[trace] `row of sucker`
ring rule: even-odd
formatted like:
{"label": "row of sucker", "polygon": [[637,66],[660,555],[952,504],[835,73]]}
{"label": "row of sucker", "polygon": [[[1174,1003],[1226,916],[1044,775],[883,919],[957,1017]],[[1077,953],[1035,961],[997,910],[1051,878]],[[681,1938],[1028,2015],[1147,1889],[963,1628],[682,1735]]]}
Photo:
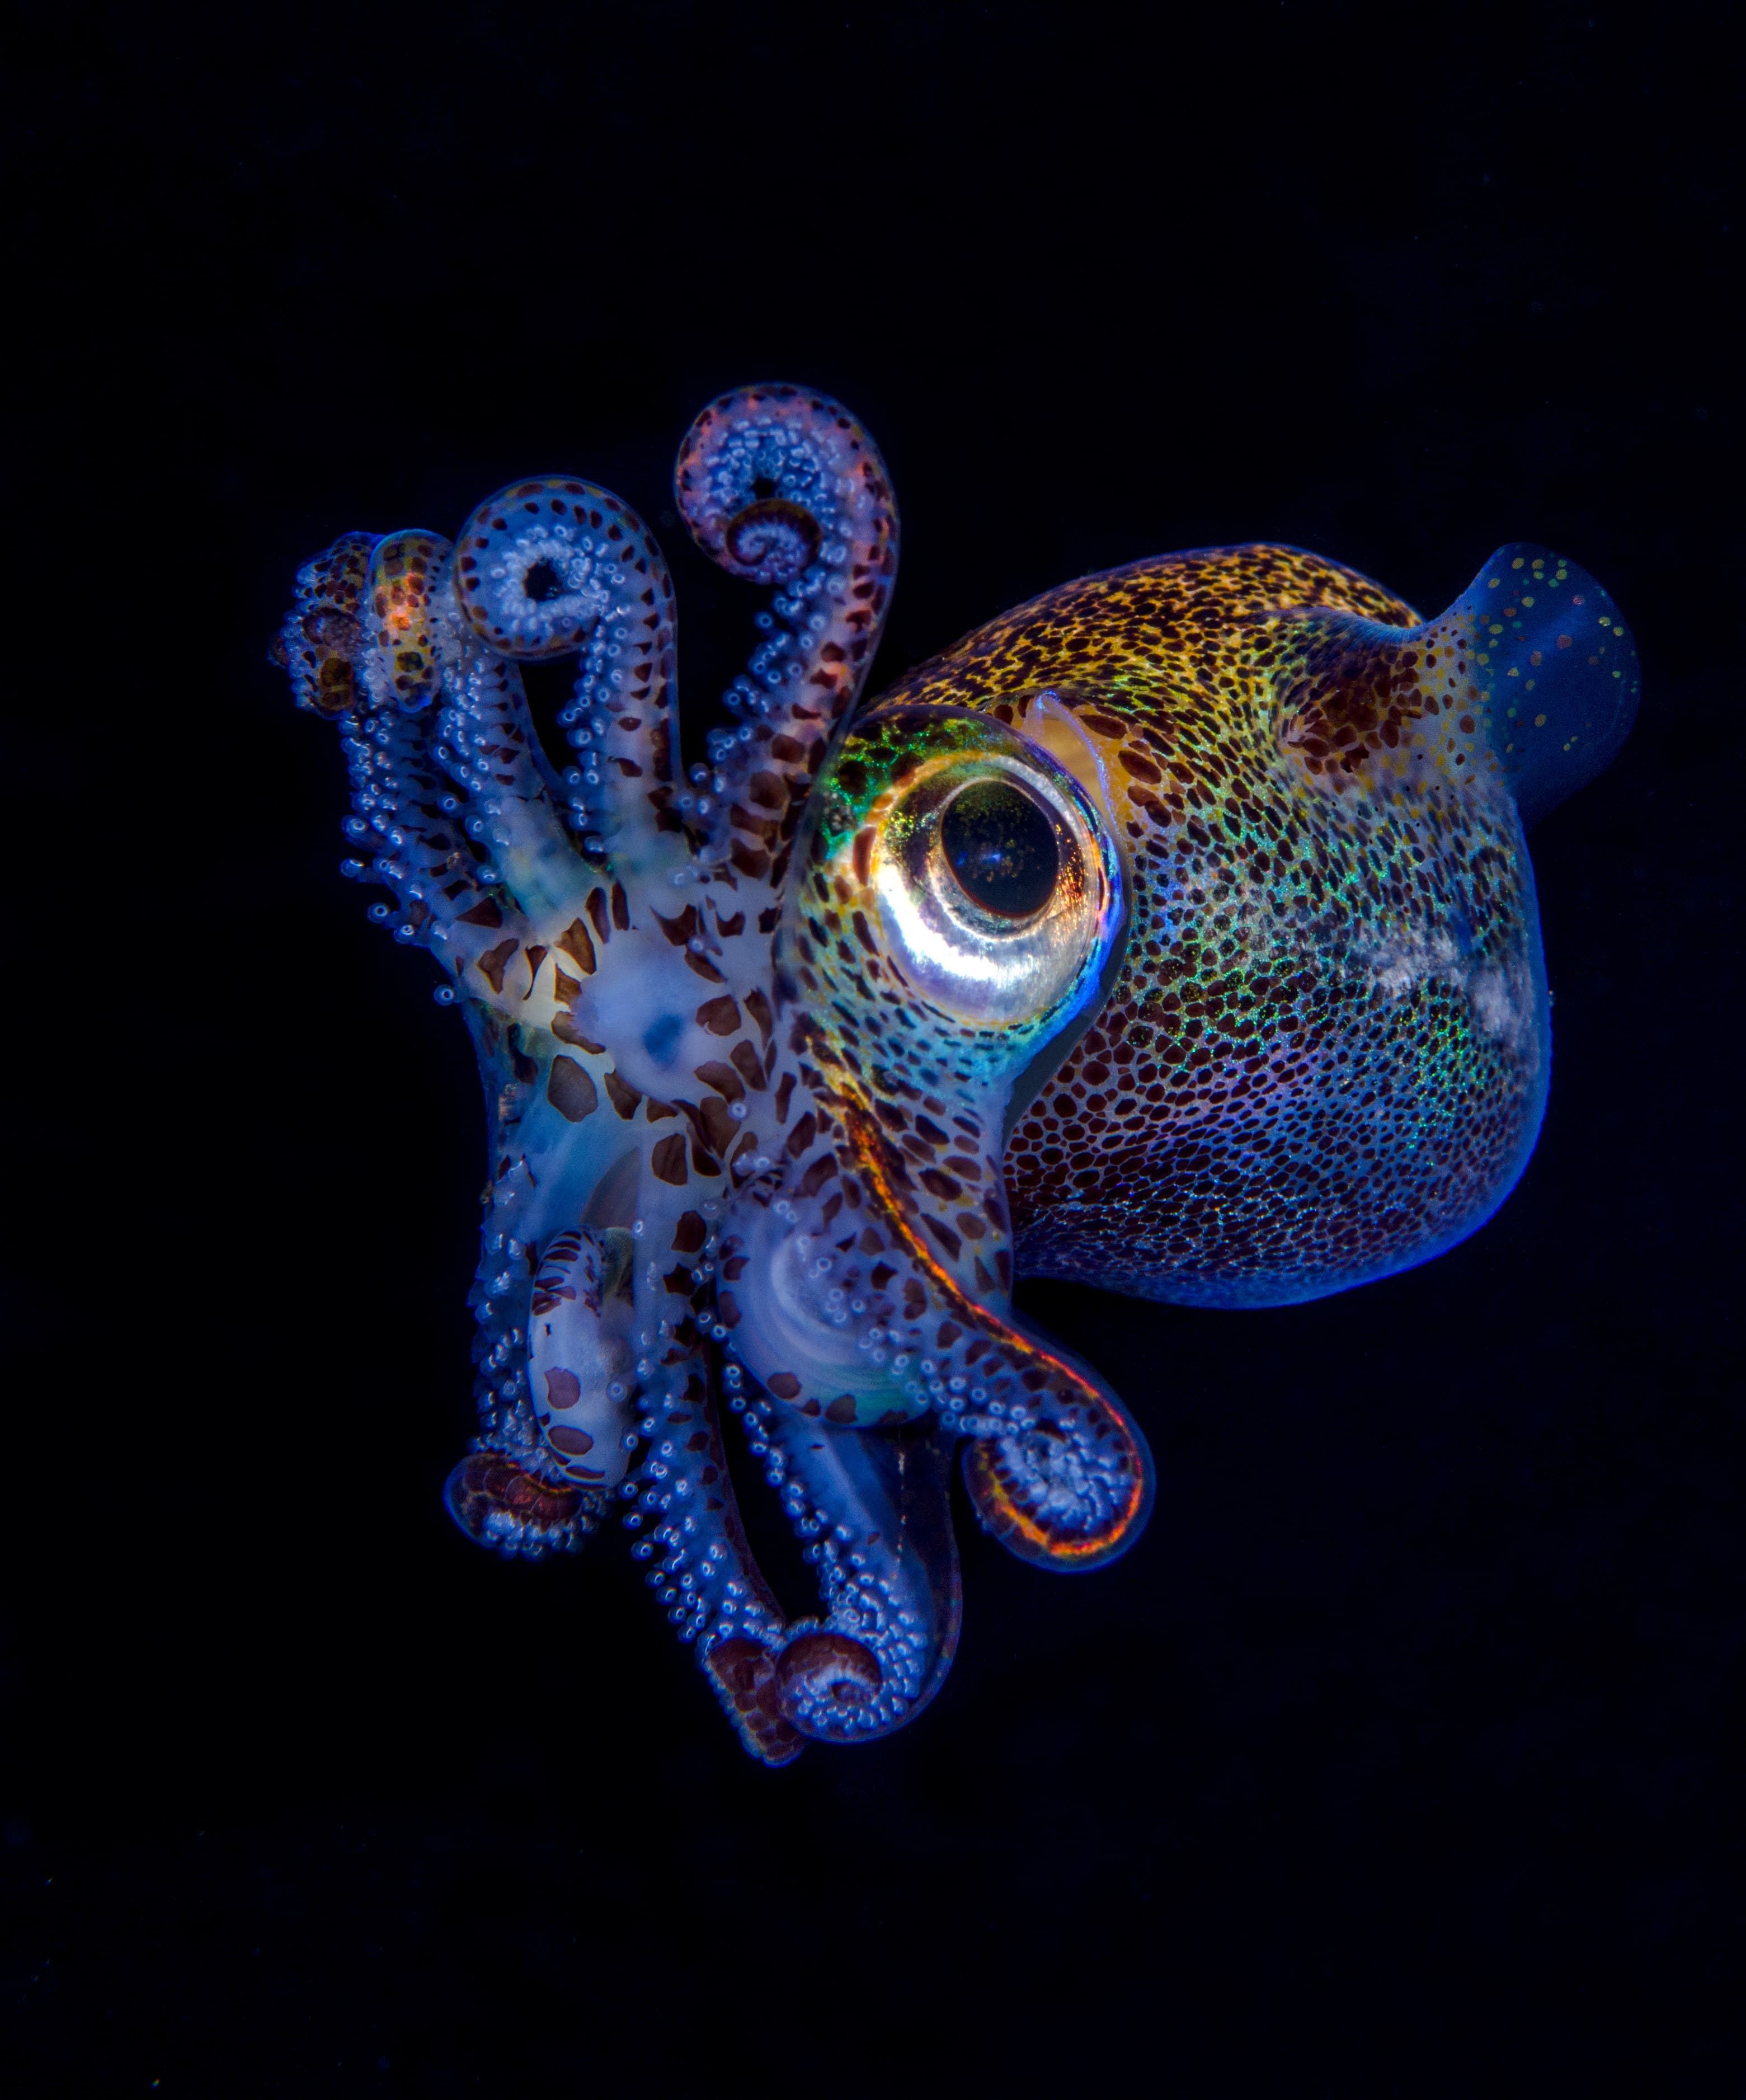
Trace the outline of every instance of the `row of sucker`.
{"label": "row of sucker", "polygon": [[[835,403],[787,389],[747,389],[705,412],[678,469],[686,520],[732,571],[784,587],[707,775],[674,789],[672,589],[655,543],[627,505],[584,481],[552,475],[512,483],[480,505],[450,546],[427,532],[346,535],[300,576],[298,602],[275,648],[301,704],[337,721],[353,775],[346,874],[384,885],[394,899],[370,913],[436,956],[473,1036],[487,1096],[489,1165],[474,1305],[479,1435],[447,1486],[448,1507],[468,1534],[512,1556],[571,1551],[617,1500],[637,1556],[680,1638],[694,1643],[748,1750],[785,1762],[809,1735],[853,1738],[895,1723],[933,1691],[956,1635],[956,1579],[942,1472],[910,1456],[895,1501],[851,1449],[825,1446],[811,1425],[783,1467],[784,1497],[819,1569],[822,1613],[788,1626],[747,1551],[722,1456],[712,1388],[723,1329],[714,1304],[718,1215],[733,1182],[769,1168],[778,1075],[769,949],[787,862],[810,779],[866,674],[895,566],[895,515],[876,451]],[[560,719],[574,761],[560,776],[539,745],[514,660],[575,655],[578,683]],[[726,1363],[734,1400],[769,1418],[767,1451],[792,1440],[739,1364]],[[707,422],[710,471],[687,481]]]}
{"label": "row of sucker", "polygon": [[576,688],[558,720],[575,755],[559,790],[569,822],[590,856],[615,855],[622,867],[673,858],[681,818],[674,805],[674,625],[672,581],[665,560],[644,523],[619,499],[589,482],[550,475],[513,483],[475,510],[456,542],[455,593],[480,638],[500,655],[534,660],[572,655],[580,660]]}
{"label": "row of sucker", "polygon": [[698,416],[681,446],[674,475],[678,509],[697,543],[729,572],[780,588],[769,606],[756,616],[765,638],[724,698],[738,725],[711,732],[708,761],[691,770],[692,804],[681,805],[703,832],[699,872],[723,869],[781,889],[798,816],[837,730],[848,717],[876,651],[897,571],[897,520],[888,474],[873,440],[837,402],[789,386],[740,388],[712,403]]}

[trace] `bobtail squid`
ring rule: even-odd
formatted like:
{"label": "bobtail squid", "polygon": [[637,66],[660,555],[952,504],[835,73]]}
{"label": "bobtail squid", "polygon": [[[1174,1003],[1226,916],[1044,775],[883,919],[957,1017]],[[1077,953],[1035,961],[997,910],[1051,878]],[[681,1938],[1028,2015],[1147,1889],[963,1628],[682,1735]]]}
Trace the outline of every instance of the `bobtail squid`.
{"label": "bobtail squid", "polygon": [[[1576,567],[1531,545],[1504,546],[1435,620],[1336,562],[1272,544],[1169,554],[1068,584],[978,629],[862,706],[897,566],[897,519],[885,466],[855,418],[822,395],[769,385],[722,396],[690,428],[675,468],[678,513],[716,563],[774,594],[704,760],[681,765],[672,582],[657,542],[624,502],[580,478],[518,480],[481,504],[457,534],[348,532],[304,569],[276,649],[302,705],[337,722],[351,772],[349,875],[386,889],[369,915],[434,958],[474,1041],[486,1093],[489,1167],[474,1306],[480,1432],[446,1491],[461,1529],[510,1555],[574,1547],[618,1510],[658,1597],[756,1756],[781,1764],[808,1740],[867,1740],[913,1718],[950,1665],[961,1608],[948,1489],[955,1455],[980,1522],[1021,1557],[1064,1571],[1096,1568],[1131,1545],[1147,1519],[1153,1471],[1140,1428],[1096,1374],[1015,1316],[1014,1274],[1060,1276],[1178,1304],[1259,1307],[1312,1299],[1422,1262],[1483,1224],[1514,1185],[1537,1137],[1549,1081],[1548,999],[1524,824],[1599,770],[1627,733],[1638,688],[1634,648],[1607,592]],[[791,1617],[748,1550],[723,1443],[734,1415],[817,1572],[817,1611]],[[577,660],[562,769],[536,734],[518,664]]]}

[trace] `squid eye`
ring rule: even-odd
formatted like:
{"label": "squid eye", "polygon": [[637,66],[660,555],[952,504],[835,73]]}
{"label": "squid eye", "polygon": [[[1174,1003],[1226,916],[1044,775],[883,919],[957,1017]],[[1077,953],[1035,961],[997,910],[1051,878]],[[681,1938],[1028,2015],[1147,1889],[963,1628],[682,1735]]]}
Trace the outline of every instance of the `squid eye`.
{"label": "squid eye", "polygon": [[865,717],[845,741],[816,798],[820,829],[812,854],[823,864],[810,889],[816,900],[838,902],[882,1008],[906,993],[977,1030],[1018,1031],[1030,1042],[1038,1025],[1053,1029],[1093,995],[1122,916],[1121,863],[1100,812],[1078,783],[1044,749],[999,721],[968,710],[894,708]]}
{"label": "squid eye", "polygon": [[1032,798],[1006,779],[977,781],[962,789],[946,807],[941,819],[941,843],[952,873],[968,898],[993,914],[1015,920],[1030,918],[1042,909],[1052,894],[1060,871],[1061,858],[1051,820]]}

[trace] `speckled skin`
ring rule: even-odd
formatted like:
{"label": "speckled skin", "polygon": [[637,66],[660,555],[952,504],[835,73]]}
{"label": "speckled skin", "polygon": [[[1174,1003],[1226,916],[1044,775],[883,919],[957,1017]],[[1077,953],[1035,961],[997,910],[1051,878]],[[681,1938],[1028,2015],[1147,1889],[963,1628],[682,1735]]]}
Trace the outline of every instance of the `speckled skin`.
{"label": "speckled skin", "polygon": [[[961,1608],[946,1487],[955,1450],[980,1520],[1021,1556],[1064,1570],[1096,1567],[1130,1546],[1146,1521],[1153,1473],[1141,1432],[1094,1371],[1022,1326],[1010,1305],[1015,1268],[1201,1304],[1265,1304],[1318,1295],[1423,1260],[1481,1223],[1520,1172],[1542,1114],[1550,1052],[1537,921],[1522,824],[1602,765],[1629,725],[1635,656],[1599,586],[1539,549],[1505,548],[1437,622],[1336,564],[1281,547],[1174,555],[1066,586],[977,633],[857,713],[896,571],[897,514],[877,449],[838,404],[790,387],[748,387],[711,404],[681,448],[675,492],[697,542],[732,574],[781,587],[706,764],[678,775],[672,585],[659,547],[618,498],[562,475],[515,483],[482,505],[457,536],[346,534],[306,568],[276,650],[302,705],[338,723],[353,775],[351,874],[390,891],[370,914],[434,956],[474,1037],[486,1091],[490,1171],[476,1290],[480,1436],[448,1483],[448,1507],[469,1535],[513,1555],[575,1547],[616,1503],[662,1602],[754,1755],[785,1763],[807,1740],[866,1740],[914,1718],[950,1666]],[[726,1401],[818,1575],[818,1613],[792,1617],[758,1572],[739,1520],[717,1410]],[[968,788],[1005,796],[1050,843],[1040,903],[981,893],[950,842]],[[559,775],[533,730],[516,661],[571,655],[580,668],[565,726],[578,761]]]}
{"label": "speckled skin", "polygon": [[[1541,1124],[1550,1064],[1545,980],[1532,873],[1514,796],[1500,775],[1475,763],[1471,721],[1457,766],[1428,767],[1418,779],[1378,766],[1426,729],[1417,716],[1356,767],[1340,765],[1311,707],[1329,625],[1302,615],[1315,608],[1404,631],[1422,624],[1412,608],[1351,570],[1287,547],[1248,546],[1166,557],[1069,585],[992,624],[905,678],[883,699],[968,704],[1022,729],[1044,692],[1071,712],[1096,758],[1131,876],[1135,923],[1118,977],[1094,1025],[1012,1129],[1006,1162],[1021,1272],[1091,1280],[1135,1295],[1212,1306],[1276,1304],[1321,1295],[1426,1260],[1483,1223],[1518,1177]],[[1355,677],[1349,662],[1324,683],[1338,695]],[[1457,671],[1465,698],[1488,651]]]}

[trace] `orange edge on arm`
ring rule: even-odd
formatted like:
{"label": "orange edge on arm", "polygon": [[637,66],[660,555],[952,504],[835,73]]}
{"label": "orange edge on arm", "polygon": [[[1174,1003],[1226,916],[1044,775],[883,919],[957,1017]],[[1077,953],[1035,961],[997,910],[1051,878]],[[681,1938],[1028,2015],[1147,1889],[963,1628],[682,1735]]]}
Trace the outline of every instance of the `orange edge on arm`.
{"label": "orange edge on arm", "polygon": [[980,1485],[999,1517],[1034,1547],[1057,1560],[1071,1561],[1105,1555],[1136,1519],[1144,1500],[1146,1467],[1122,1411],[1082,1373],[970,1299],[931,1252],[910,1221],[887,1165],[890,1143],[862,1105],[852,1101],[839,1101],[855,1167],[865,1176],[875,1199],[914,1263],[924,1270],[952,1317],[1012,1353],[1047,1367],[1053,1380],[1068,1388],[1077,1402],[1109,1422],[1131,1453],[1129,1489],[1114,1524],[1095,1535],[1063,1539],[1038,1524],[1007,1498],[983,1456],[977,1465]]}

